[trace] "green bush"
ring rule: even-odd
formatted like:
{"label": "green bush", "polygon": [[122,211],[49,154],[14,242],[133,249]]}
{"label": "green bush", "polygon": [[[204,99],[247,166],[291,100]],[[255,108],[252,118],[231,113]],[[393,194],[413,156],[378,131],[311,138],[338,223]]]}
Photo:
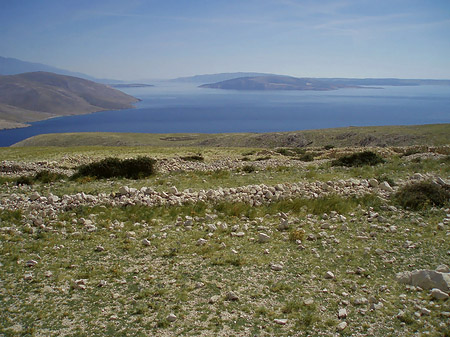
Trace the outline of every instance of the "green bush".
{"label": "green bush", "polygon": [[380,163],[384,163],[386,161],[376,153],[369,151],[363,151],[365,152],[356,153],[342,157],[332,161],[332,166],[344,166],[348,167],[361,166],[369,165],[370,166],[374,166]]}
{"label": "green bush", "polygon": [[47,170],[44,170],[37,173],[33,176],[22,176],[18,177],[15,181],[16,185],[32,185],[37,182],[46,183],[48,183],[58,181],[66,177],[65,175],[52,172],[51,172]]}
{"label": "green bush", "polygon": [[28,176],[21,176],[17,178],[15,182],[17,186],[18,185],[32,185],[34,182],[32,177]]}
{"label": "green bush", "polygon": [[329,145],[325,145],[324,148],[324,150],[329,150],[334,148],[335,146],[330,144]]}
{"label": "green bush", "polygon": [[306,153],[302,155],[297,158],[298,160],[306,162],[309,162],[314,160],[314,155],[311,153]]}
{"label": "green bush", "polygon": [[196,154],[198,155],[193,155],[181,157],[182,160],[189,161],[204,161],[204,157],[200,154]]}
{"label": "green bush", "polygon": [[255,166],[251,165],[246,165],[242,167],[242,171],[248,173],[254,172],[256,170]]}
{"label": "green bush", "polygon": [[153,159],[146,157],[139,157],[135,159],[126,159],[122,160],[117,158],[107,158],[100,161],[80,166],[77,169],[77,173],[73,176],[76,178],[90,176],[98,178],[122,178],[137,179],[149,176],[155,173],[154,165],[156,161]]}
{"label": "green bush", "polygon": [[64,178],[65,177],[64,175],[48,171],[49,170],[45,170],[37,173],[34,177],[34,181],[38,181],[44,183],[48,183],[60,180]]}
{"label": "green bush", "polygon": [[419,182],[407,185],[402,188],[394,195],[394,199],[400,206],[414,210],[419,210],[434,206],[441,207],[450,203],[450,188],[442,186],[436,183],[428,181],[423,182]]}

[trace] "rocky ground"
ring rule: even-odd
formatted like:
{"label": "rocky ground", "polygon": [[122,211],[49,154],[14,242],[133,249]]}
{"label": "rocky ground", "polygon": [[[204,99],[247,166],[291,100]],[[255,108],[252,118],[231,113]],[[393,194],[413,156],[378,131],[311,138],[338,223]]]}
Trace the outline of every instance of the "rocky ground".
{"label": "rocky ground", "polygon": [[338,168],[330,166],[330,159],[356,149],[324,152],[310,163],[270,151],[208,157],[203,162],[189,161],[173,155],[159,156],[157,163],[158,173],[153,177],[136,181],[123,179],[69,181],[68,177],[56,182],[16,185],[16,177],[46,170],[71,176],[77,165],[91,161],[91,157],[82,155],[62,156],[54,160],[4,160],[0,165],[4,183],[0,186],[0,300],[4,309],[0,314],[0,334],[44,336],[106,335],[209,336],[326,336],[341,335],[364,336],[448,336],[450,315],[450,244],[450,204],[414,211],[403,209],[393,197],[404,185],[420,181],[431,181],[441,186],[449,186],[449,166],[446,151],[425,151],[402,156],[391,148],[381,148],[376,151],[388,161],[376,167]]}

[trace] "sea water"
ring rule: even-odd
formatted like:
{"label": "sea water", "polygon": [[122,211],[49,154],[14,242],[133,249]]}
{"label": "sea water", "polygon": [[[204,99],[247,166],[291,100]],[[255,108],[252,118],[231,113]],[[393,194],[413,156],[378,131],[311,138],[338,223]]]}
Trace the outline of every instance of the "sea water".
{"label": "sea water", "polygon": [[360,89],[352,88],[329,91],[242,91],[200,88],[194,85],[162,82],[153,87],[120,89],[140,99],[135,109],[105,111],[84,115],[60,117],[33,123],[31,127],[0,131],[0,146],[8,146],[35,135],[49,133],[82,132],[126,132],[149,133],[208,133],[251,132],[271,132],[353,126],[404,125],[446,123],[450,123],[450,86],[413,86],[385,87],[377,89]]}

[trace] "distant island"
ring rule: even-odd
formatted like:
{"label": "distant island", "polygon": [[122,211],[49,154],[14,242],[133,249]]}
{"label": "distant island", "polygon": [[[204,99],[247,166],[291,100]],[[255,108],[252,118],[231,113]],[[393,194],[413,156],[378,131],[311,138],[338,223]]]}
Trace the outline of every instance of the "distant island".
{"label": "distant island", "polygon": [[287,76],[271,75],[267,76],[244,77],[227,80],[215,83],[201,85],[200,88],[212,88],[232,90],[294,90],[317,91],[337,90],[343,88],[362,88],[362,86],[351,84],[335,83],[328,81],[310,78],[299,78]]}
{"label": "distant island", "polygon": [[132,83],[128,84],[109,84],[109,86],[116,88],[131,88],[148,87],[154,87],[154,85],[147,84],[135,83]]}
{"label": "distant island", "polygon": [[298,78],[289,76],[275,75],[263,75],[259,76],[253,76],[239,77],[225,80],[218,82],[200,85],[199,88],[211,88],[231,90],[292,90],[315,91],[320,91],[335,90],[345,88],[361,88],[380,89],[384,86],[408,86],[431,85],[441,85],[450,86],[450,80],[414,79],[403,79],[387,78],[383,79],[373,78],[358,79],[350,78]]}
{"label": "distant island", "polygon": [[0,129],[17,128],[29,126],[27,123],[55,117],[90,113],[105,110],[113,110],[133,108],[132,104],[140,100],[108,86],[72,76],[59,75],[54,73],[40,71],[14,75],[0,76]]}

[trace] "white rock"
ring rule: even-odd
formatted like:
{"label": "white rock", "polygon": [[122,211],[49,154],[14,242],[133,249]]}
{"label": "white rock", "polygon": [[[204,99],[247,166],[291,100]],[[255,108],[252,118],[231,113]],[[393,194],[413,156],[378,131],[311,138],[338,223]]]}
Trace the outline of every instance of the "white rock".
{"label": "white rock", "polygon": [[259,233],[258,238],[258,239],[260,243],[265,243],[269,241],[270,241],[270,236],[264,233]]}
{"label": "white rock", "polygon": [[289,229],[290,226],[288,220],[286,219],[284,220],[282,220],[279,225],[278,228],[280,231]]}
{"label": "white rock", "polygon": [[390,186],[388,182],[382,182],[379,186],[380,189],[388,192],[392,192],[393,190],[391,186]]}
{"label": "white rock", "polygon": [[445,300],[449,298],[449,296],[448,294],[444,292],[439,289],[435,288],[434,287],[431,291],[431,295],[434,299],[441,300]]}
{"label": "white rock", "polygon": [[422,308],[420,312],[422,316],[423,315],[427,316],[431,314],[431,311],[430,310],[426,308]]}
{"label": "white rock", "polygon": [[208,241],[202,238],[201,238],[197,240],[196,245],[199,246],[205,245],[207,242]]}
{"label": "white rock", "polygon": [[166,320],[167,318],[167,321],[171,322],[175,322],[177,320],[177,316],[175,314],[171,313],[167,316]]}
{"label": "white rock", "polygon": [[341,331],[345,329],[346,328],[348,324],[346,322],[342,322],[337,325],[337,329]]}
{"label": "white rock", "polygon": [[282,325],[286,325],[288,321],[287,319],[274,319],[274,322],[277,324]]}
{"label": "white rock", "polygon": [[29,198],[30,198],[31,201],[35,201],[39,199],[40,197],[39,193],[37,192],[35,192],[31,194]]}
{"label": "white rock", "polygon": [[226,296],[226,300],[231,301],[238,301],[239,299],[239,297],[234,292],[230,291],[231,292],[228,292]]}
{"label": "white rock", "polygon": [[449,266],[448,266],[444,264],[440,265],[436,268],[437,273],[438,272],[445,273],[450,273],[450,269]]}
{"label": "white rock", "polygon": [[450,273],[443,273],[431,270],[416,270],[412,272],[404,272],[396,274],[397,281],[404,284],[408,284],[428,290],[429,289],[436,288],[446,292],[450,290]]}
{"label": "white rock", "polygon": [[121,195],[125,195],[129,193],[130,192],[130,188],[127,186],[123,186],[119,189],[118,193]]}
{"label": "white rock", "polygon": [[217,226],[214,224],[207,224],[207,227],[208,231],[213,232],[215,232],[217,230]]}
{"label": "white rock", "polygon": [[270,268],[275,271],[281,271],[283,269],[283,265],[279,264],[271,264]]}
{"label": "white rock", "polygon": [[39,263],[35,260],[30,260],[26,262],[26,266],[28,267],[32,267],[38,264]]}
{"label": "white rock", "polygon": [[178,191],[176,187],[174,186],[173,186],[169,189],[169,193],[174,194],[178,194]]}
{"label": "white rock", "polygon": [[325,279],[334,279],[335,277],[335,276],[331,271],[327,271],[325,275]]}
{"label": "white rock", "polygon": [[338,317],[340,319],[342,319],[347,317],[347,310],[345,308],[341,308],[340,310],[339,308]]}
{"label": "white rock", "polygon": [[151,242],[147,239],[146,238],[142,240],[142,244],[145,246],[150,246],[151,244]]}
{"label": "white rock", "polygon": [[373,178],[371,180],[370,178],[368,182],[370,187],[374,188],[378,187],[379,184],[377,180]]}

